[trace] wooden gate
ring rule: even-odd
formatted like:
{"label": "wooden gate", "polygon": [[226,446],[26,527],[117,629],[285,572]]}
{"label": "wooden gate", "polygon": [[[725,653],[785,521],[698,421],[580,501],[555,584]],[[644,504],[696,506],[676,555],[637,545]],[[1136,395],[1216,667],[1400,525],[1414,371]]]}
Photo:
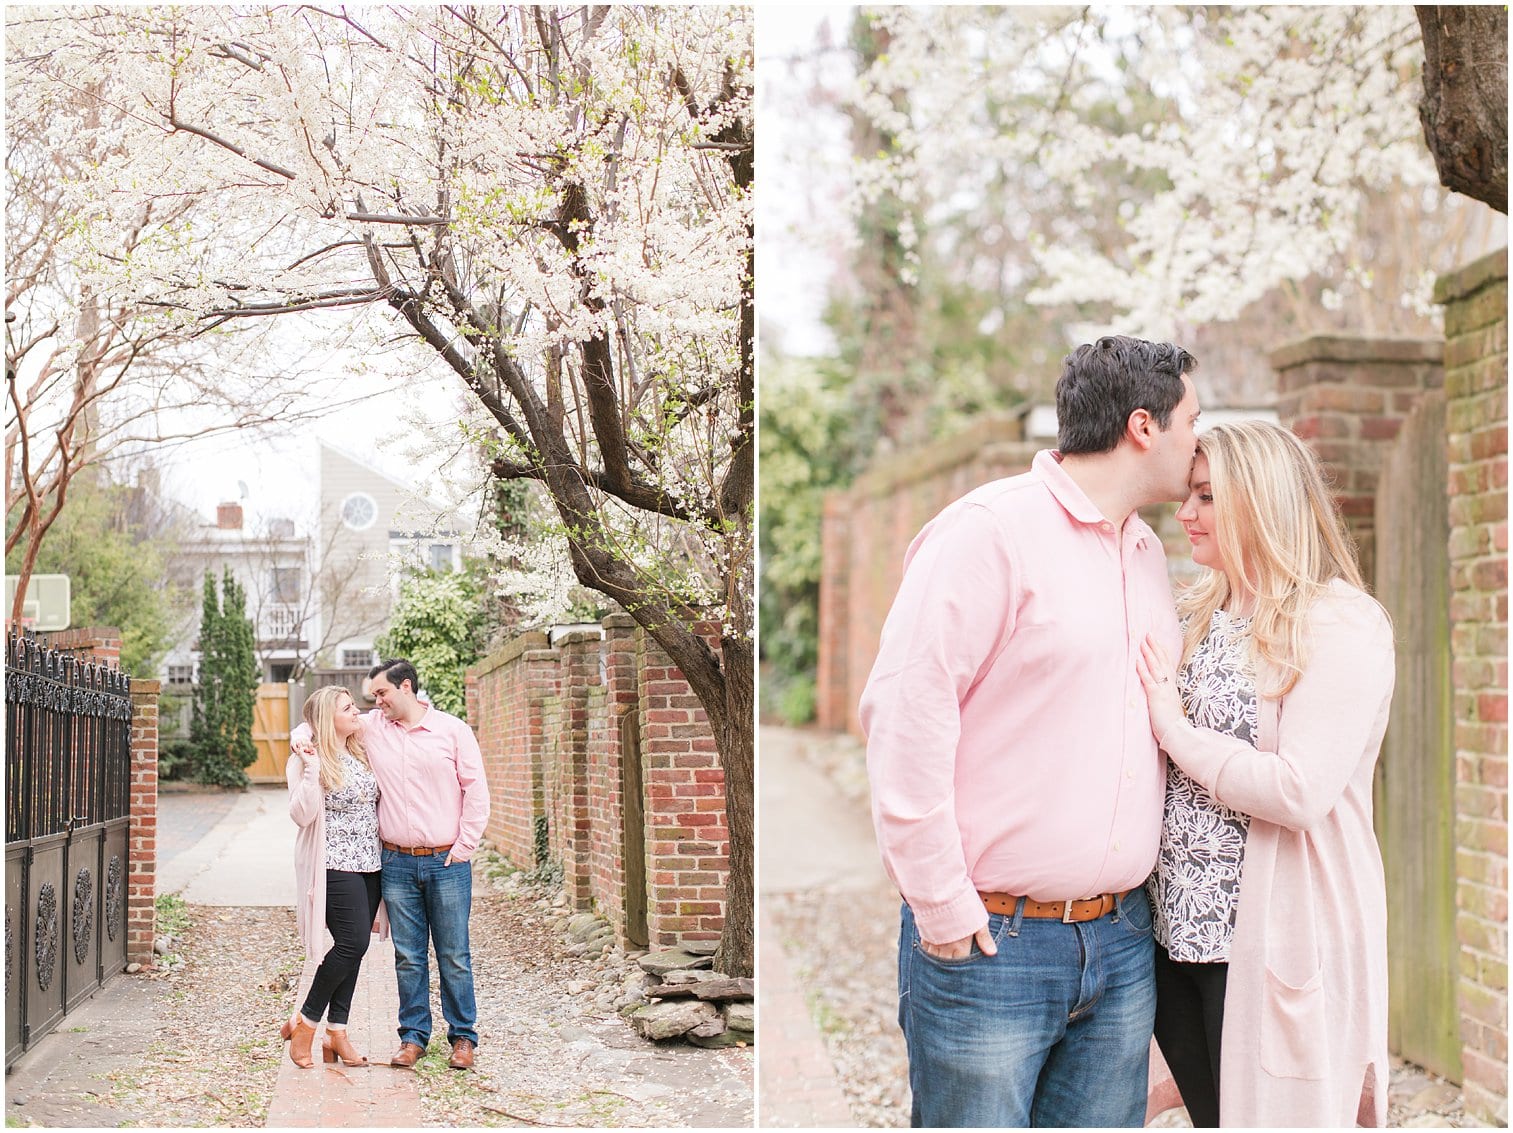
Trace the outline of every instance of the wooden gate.
{"label": "wooden gate", "polygon": [[1457,990],[1459,952],[1455,924],[1454,798],[1455,770],[1451,707],[1447,476],[1444,394],[1433,390],[1408,417],[1382,469],[1376,499],[1376,590],[1394,622],[1397,665],[1395,691],[1376,784],[1377,830],[1387,871],[1390,1009],[1389,1040],[1392,1051],[1456,1081],[1461,1080]]}
{"label": "wooden gate", "polygon": [[6,855],[5,940],[6,1068],[110,977],[124,970],[126,949],[126,882],[129,857],[131,707],[128,677],[116,670],[79,662],[72,654],[44,649],[33,638],[8,635],[6,647]]}
{"label": "wooden gate", "polygon": [[625,923],[625,936],[633,948],[644,948],[649,942],[645,838],[645,815],[642,764],[639,741],[639,711],[632,706],[621,718],[622,810],[622,835]]}
{"label": "wooden gate", "polygon": [[268,683],[259,685],[256,702],[252,736],[257,750],[257,759],[246,771],[253,783],[285,783],[285,768],[289,754],[290,714],[289,687],[288,683]]}

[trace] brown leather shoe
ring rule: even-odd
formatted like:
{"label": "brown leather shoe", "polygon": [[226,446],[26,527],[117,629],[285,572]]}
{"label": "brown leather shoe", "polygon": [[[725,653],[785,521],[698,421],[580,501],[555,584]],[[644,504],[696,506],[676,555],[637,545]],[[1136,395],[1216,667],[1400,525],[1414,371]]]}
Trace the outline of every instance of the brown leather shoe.
{"label": "brown leather shoe", "polygon": [[389,1061],[391,1066],[412,1069],[425,1052],[420,1045],[404,1041]]}
{"label": "brown leather shoe", "polygon": [[475,1044],[470,1040],[463,1038],[455,1041],[452,1045],[452,1053],[448,1064],[451,1069],[466,1070],[473,1068]]}

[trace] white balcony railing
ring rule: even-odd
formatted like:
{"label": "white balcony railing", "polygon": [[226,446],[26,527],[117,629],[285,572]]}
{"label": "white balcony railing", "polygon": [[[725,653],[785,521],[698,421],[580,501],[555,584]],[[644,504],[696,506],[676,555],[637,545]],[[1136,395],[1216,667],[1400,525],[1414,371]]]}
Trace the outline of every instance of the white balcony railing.
{"label": "white balcony railing", "polygon": [[300,628],[301,620],[301,611],[295,606],[274,606],[264,611],[260,627],[260,636],[265,639],[280,640],[297,636]]}

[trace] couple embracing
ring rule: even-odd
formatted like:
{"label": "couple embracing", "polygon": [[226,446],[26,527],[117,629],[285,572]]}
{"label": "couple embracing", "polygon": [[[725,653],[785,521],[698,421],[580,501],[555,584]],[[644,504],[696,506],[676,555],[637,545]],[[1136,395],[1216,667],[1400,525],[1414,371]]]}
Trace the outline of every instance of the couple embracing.
{"label": "couple embracing", "polygon": [[[879,847],[903,898],[898,983],[916,1126],[1143,1126],[1150,1047],[1154,1035],[1196,1126],[1382,1126],[1388,1082],[1386,920],[1383,868],[1372,825],[1372,780],[1395,677],[1389,618],[1365,591],[1352,546],[1314,456],[1290,431],[1262,422],[1219,425],[1197,437],[1196,361],[1182,348],[1119,336],[1076,348],[1056,386],[1059,450],[1038,453],[1029,472],[981,486],[944,510],[915,537],[861,704]],[[1173,602],[1162,544],[1136,509],[1175,500],[1201,576]]]}
{"label": "couple embracing", "polygon": [[[407,660],[389,660],[370,669],[367,687],[378,708],[362,715],[346,688],[318,688],[305,704],[305,722],[293,731],[287,770],[290,814],[296,824],[296,921],[308,959],[321,959],[301,1008],[281,1027],[292,1060],[301,1067],[312,1067],[316,1029],[325,1018],[324,1062],[368,1065],[347,1036],[347,1025],[360,969],[373,931],[393,938],[399,1005],[399,1047],[389,1064],[409,1069],[424,1055],[431,1034],[428,946],[434,943],[453,1069],[471,1069],[478,1037],[468,929],[471,901],[471,857],[485,829],[490,800],[478,743],[467,723],[420,700],[418,674]],[[322,952],[327,928],[334,945]]]}

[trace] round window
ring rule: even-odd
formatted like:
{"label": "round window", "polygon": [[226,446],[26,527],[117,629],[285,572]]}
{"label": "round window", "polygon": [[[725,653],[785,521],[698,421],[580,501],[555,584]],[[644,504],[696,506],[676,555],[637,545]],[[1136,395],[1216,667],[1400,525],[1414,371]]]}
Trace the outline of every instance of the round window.
{"label": "round window", "polygon": [[371,526],[377,518],[377,507],[373,498],[365,493],[354,493],[346,498],[341,507],[341,517],[344,524],[354,530],[362,530]]}

